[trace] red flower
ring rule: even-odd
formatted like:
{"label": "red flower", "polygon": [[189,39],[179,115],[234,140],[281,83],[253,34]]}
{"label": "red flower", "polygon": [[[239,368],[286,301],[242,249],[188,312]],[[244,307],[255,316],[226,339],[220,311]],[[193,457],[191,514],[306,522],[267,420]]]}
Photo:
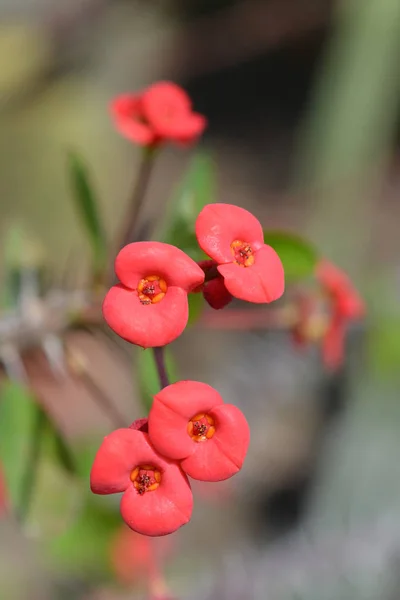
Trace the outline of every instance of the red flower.
{"label": "red flower", "polygon": [[281,297],[284,291],[284,273],[282,264],[276,252],[269,246],[265,244],[262,227],[258,220],[245,209],[230,204],[211,204],[204,207],[196,220],[196,235],[200,246],[206,254],[216,261],[218,270],[223,277],[226,288],[234,297],[244,300],[257,303],[269,303]]}
{"label": "red flower", "polygon": [[186,92],[176,84],[169,82],[157,82],[139,94],[126,94],[118,97],[111,103],[111,112],[114,118],[117,128],[122,135],[132,141],[145,146],[156,145],[169,141],[183,144],[194,143],[204,130],[206,125],[206,119],[201,115],[192,111],[192,103]]}
{"label": "red flower", "polygon": [[106,436],[95,458],[91,472],[91,490],[95,493],[104,495],[124,492],[120,507],[122,516],[127,525],[136,532],[151,536],[165,535],[173,532],[189,521],[192,513],[193,498],[188,480],[177,463],[162,456],[151,445],[148,434],[138,430],[125,428],[117,430]]}
{"label": "red flower", "polygon": [[111,562],[114,571],[119,580],[126,584],[130,584],[149,579],[160,562],[164,564],[165,560],[172,551],[171,536],[156,538],[150,538],[137,533],[124,525],[118,531],[111,544]]}
{"label": "red flower", "polygon": [[361,318],[365,315],[365,306],[363,301],[345,273],[327,260],[321,260],[318,265],[316,272],[317,278],[322,285],[323,291],[330,304],[330,316],[325,335],[324,334],[322,345],[322,352],[325,365],[332,370],[338,369],[344,360],[345,336],[348,321]]}
{"label": "red flower", "polygon": [[198,265],[182,251],[171,245],[158,242],[139,242],[126,245],[119,253],[115,263],[115,270],[121,284],[112,287],[106,295],[103,305],[103,315],[109,326],[120,336],[127,341],[145,348],[166,345],[178,337],[184,331],[188,318],[188,293],[204,281],[204,273]]}
{"label": "red flower", "polygon": [[172,459],[181,460],[181,467],[192,478],[204,481],[219,481],[229,478],[241,469],[248,448],[250,436],[248,424],[242,412],[234,405],[225,404],[218,392],[207,384],[193,381],[182,381],[167,386],[156,395],[149,416],[149,433],[151,441],[159,452]]}

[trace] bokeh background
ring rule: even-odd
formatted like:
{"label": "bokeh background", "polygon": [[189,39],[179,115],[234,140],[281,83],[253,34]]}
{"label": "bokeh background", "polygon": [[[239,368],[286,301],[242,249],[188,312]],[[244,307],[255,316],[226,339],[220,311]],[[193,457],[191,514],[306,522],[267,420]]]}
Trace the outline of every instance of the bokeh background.
{"label": "bokeh background", "polygon": [[[286,331],[270,331],[266,325],[239,332],[225,320],[209,319],[207,311],[171,348],[179,376],[207,381],[245,412],[252,428],[252,443],[244,470],[228,484],[194,485],[196,507],[190,524],[171,537],[170,547],[158,549],[166,564],[168,583],[176,599],[211,600],[397,600],[400,596],[400,376],[400,210],[399,113],[400,3],[396,0],[145,0],[0,0],[0,261],[3,303],[0,319],[0,356],[3,367],[3,395],[23,408],[27,401],[21,384],[35,397],[79,455],[80,479],[55,467],[51,452],[43,456],[24,528],[12,518],[0,520],[0,598],[15,600],[114,600],[146,597],[139,554],[114,550],[120,524],[115,500],[90,497],[86,476],[96,447],[119,418],[127,424],[140,415],[144,379],[151,387],[154,374],[127,345],[116,345],[99,326],[64,328],[65,305],[79,305],[87,287],[90,250],[72,201],[66,154],[72,149],[80,153],[88,165],[110,239],[117,232],[125,211],[141,153],[114,132],[107,105],[117,93],[139,89],[161,78],[176,81],[191,94],[196,110],[207,115],[210,124],[200,146],[215,170],[217,191],[211,199],[240,205],[253,211],[267,227],[297,231],[348,272],[368,304],[366,322],[349,333],[345,367],[334,376],[326,375],[317,351],[295,353]],[[159,157],[146,199],[143,224],[154,230],[163,225],[166,204],[185,175],[194,153],[170,148]],[[43,310],[59,320],[70,364],[84,365],[83,376],[64,372],[59,338],[48,335],[43,342]],[[16,417],[16,431],[7,425],[9,452],[32,458],[33,449],[24,447],[24,429]],[[12,301],[9,294],[9,273],[24,293]],[[44,310],[41,288],[58,292]],[[10,344],[9,329],[18,329]]]}

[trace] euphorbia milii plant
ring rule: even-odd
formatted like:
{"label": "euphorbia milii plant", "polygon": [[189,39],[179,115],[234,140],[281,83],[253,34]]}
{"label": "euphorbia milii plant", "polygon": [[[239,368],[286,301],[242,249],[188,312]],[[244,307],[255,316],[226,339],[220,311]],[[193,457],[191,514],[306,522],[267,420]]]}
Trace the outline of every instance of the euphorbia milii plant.
{"label": "euphorbia milii plant", "polygon": [[[125,243],[115,259],[115,271],[119,282],[108,291],[103,302],[103,318],[115,333],[131,344],[153,349],[162,390],[153,395],[148,417],[136,421],[129,427],[117,429],[105,438],[95,458],[91,473],[91,489],[98,494],[122,493],[121,516],[132,530],[150,536],[160,536],[173,532],[191,519],[193,500],[188,477],[203,482],[217,482],[231,478],[243,467],[250,440],[249,426],[243,413],[232,403],[225,403],[218,391],[205,383],[186,380],[170,383],[165,369],[163,348],[183,334],[188,321],[188,294],[201,292],[211,308],[221,310],[235,299],[258,304],[269,304],[282,297],[285,287],[284,266],[275,249],[264,242],[263,226],[254,215],[239,206],[217,203],[203,206],[194,225],[198,246],[209,258],[197,263],[178,247],[156,241]],[[182,88],[170,82],[159,82],[136,94],[122,95],[114,100],[111,107],[116,126],[123,136],[149,149],[171,142],[179,144],[195,143],[206,127],[206,119],[192,110],[192,102]],[[323,260],[316,272],[329,308],[330,320],[324,331],[324,355],[328,364],[337,364],[342,352],[344,328],[348,320],[363,314],[362,302],[345,275]],[[314,308],[308,297],[299,310],[292,332],[299,344],[320,331],[311,320]]]}

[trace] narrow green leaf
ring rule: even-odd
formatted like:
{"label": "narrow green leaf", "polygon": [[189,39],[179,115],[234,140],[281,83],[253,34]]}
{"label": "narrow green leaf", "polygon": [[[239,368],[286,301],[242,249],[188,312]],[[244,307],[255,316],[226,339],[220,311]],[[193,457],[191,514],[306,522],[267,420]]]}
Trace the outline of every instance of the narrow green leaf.
{"label": "narrow green leaf", "polygon": [[44,452],[51,456],[52,460],[60,466],[68,473],[72,475],[77,475],[77,469],[72,449],[69,447],[67,442],[64,438],[61,433],[50,419],[47,414],[44,413],[44,419],[45,421],[43,434]]}
{"label": "narrow green leaf", "polygon": [[318,255],[316,250],[309,242],[294,234],[288,232],[276,231],[264,231],[264,235],[265,243],[273,247],[279,256],[284,266],[285,276],[286,281],[291,281],[308,277],[312,275],[316,266],[318,259]]}
{"label": "narrow green leaf", "polygon": [[12,508],[20,518],[24,518],[28,510],[34,484],[35,464],[38,459],[40,439],[44,423],[43,414],[31,395],[20,385],[6,381],[2,386],[0,392],[0,461],[3,465],[6,484]]}
{"label": "narrow green leaf", "polygon": [[41,278],[44,260],[43,249],[40,243],[29,235],[20,223],[14,222],[7,229],[2,244],[3,256],[2,254],[3,265],[3,271],[2,286],[0,290],[0,308],[9,309],[14,308],[20,298],[21,288],[23,282],[29,281],[29,291],[32,292],[32,286],[36,284],[39,291],[41,282]]}
{"label": "narrow green leaf", "polygon": [[[154,395],[160,391],[160,383],[152,349],[142,350],[138,349],[138,354],[136,362],[136,369],[135,371],[143,405],[147,412],[150,410],[153,400]],[[168,347],[164,347],[164,353],[166,364],[166,368],[170,383],[174,382],[178,379],[176,365],[174,358]]]}
{"label": "narrow green leaf", "polygon": [[107,244],[105,232],[101,220],[98,202],[94,190],[90,181],[88,170],[82,159],[75,153],[70,152],[68,156],[68,170],[75,204],[91,243],[93,267],[97,273],[101,273],[106,266],[107,254]]}
{"label": "narrow green leaf", "polygon": [[195,260],[201,260],[205,255],[198,246],[194,230],[196,218],[204,206],[215,201],[216,195],[216,175],[214,162],[208,154],[198,154],[194,158],[182,181],[175,192],[169,205],[163,229],[157,237],[165,242],[174,244],[183,250]]}

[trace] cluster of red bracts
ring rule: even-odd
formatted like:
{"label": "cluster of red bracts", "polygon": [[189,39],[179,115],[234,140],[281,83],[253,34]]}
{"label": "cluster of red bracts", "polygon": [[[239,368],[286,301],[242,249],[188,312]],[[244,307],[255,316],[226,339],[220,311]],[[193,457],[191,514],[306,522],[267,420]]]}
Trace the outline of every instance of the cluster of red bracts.
{"label": "cluster of red bracts", "polygon": [[182,88],[171,82],[164,81],[155,83],[141,92],[133,94],[125,94],[118,97],[111,103],[111,113],[117,129],[124,137],[133,142],[146,147],[156,147],[164,143],[170,142],[185,145],[194,143],[202,134],[206,126],[207,122],[204,116],[192,111],[192,103],[189,96]]}
{"label": "cluster of red bracts", "polygon": [[296,304],[297,315],[292,332],[293,342],[299,347],[304,347],[311,343],[320,343],[323,361],[328,370],[335,371],[343,364],[345,353],[345,343],[346,329],[351,321],[360,319],[365,316],[365,306],[362,299],[346,274],[327,260],[321,260],[318,264],[316,271],[316,277],[319,287],[316,294],[302,294],[298,296]]}
{"label": "cluster of red bracts", "polygon": [[[164,388],[155,396],[148,418],[137,421],[129,428],[116,430],[104,439],[93,464],[91,475],[91,491],[100,494],[122,493],[121,514],[130,528],[145,535],[158,536],[171,533],[189,521],[192,513],[193,499],[188,477],[205,482],[215,482],[228,479],[241,469],[248,448],[250,435],[246,418],[236,406],[224,403],[219,393],[207,384],[193,381],[180,381]],[[199,265],[177,247],[159,242],[142,242],[130,244],[122,249],[116,258],[115,270],[120,283],[111,288],[103,302],[103,315],[108,324],[121,338],[145,348],[164,346],[178,337],[185,329],[188,319],[188,292],[202,292],[210,304],[222,306],[233,296],[250,302],[268,303],[280,297],[284,290],[284,274],[282,264],[276,252],[265,244],[261,224],[252,214],[242,208],[225,204],[211,204],[202,210],[196,221],[196,235],[200,247],[211,259]]]}
{"label": "cluster of red bracts", "polygon": [[111,288],[103,302],[103,315],[109,326],[124,339],[145,348],[163,346],[177,338],[185,329],[188,319],[188,301],[187,296],[189,292],[202,292],[208,303],[215,308],[222,308],[234,297],[254,303],[269,303],[279,298],[284,292],[284,273],[282,264],[276,252],[264,242],[262,226],[253,215],[243,208],[226,204],[211,204],[204,207],[196,220],[196,235],[200,248],[212,259],[197,264],[181,250],[171,245],[158,242],[141,242],[130,244],[123,248],[116,258],[115,269],[120,284]]}
{"label": "cluster of red bracts", "polygon": [[250,436],[248,424],[243,414],[236,406],[224,403],[218,392],[207,384],[193,381],[180,381],[164,388],[156,395],[148,418],[135,421],[130,428],[117,429],[105,438],[96,456],[91,473],[91,488],[94,493],[101,494],[123,493],[121,504],[121,515],[131,529],[144,535],[159,536],[171,533],[189,521],[192,513],[193,499],[188,476],[196,480],[214,482],[228,479],[241,469],[247,452]]}

